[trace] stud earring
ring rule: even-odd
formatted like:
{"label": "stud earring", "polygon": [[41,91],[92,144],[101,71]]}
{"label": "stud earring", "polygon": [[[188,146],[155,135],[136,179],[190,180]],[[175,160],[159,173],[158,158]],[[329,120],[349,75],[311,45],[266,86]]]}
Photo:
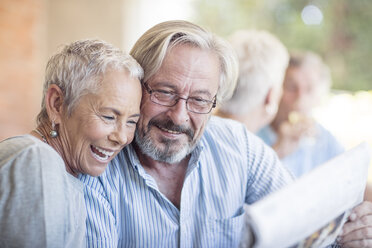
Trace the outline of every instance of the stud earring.
{"label": "stud earring", "polygon": [[51,138],[56,138],[58,135],[58,133],[55,129],[55,124],[53,120],[52,122],[52,129],[49,133]]}

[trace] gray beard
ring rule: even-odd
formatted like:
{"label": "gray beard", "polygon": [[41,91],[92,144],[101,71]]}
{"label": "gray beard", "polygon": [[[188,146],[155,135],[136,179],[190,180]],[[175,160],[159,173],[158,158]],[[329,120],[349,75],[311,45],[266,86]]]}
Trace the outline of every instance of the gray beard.
{"label": "gray beard", "polygon": [[135,133],[135,140],[136,144],[140,149],[142,153],[148,156],[154,160],[170,164],[178,163],[191,153],[195,148],[197,141],[193,144],[188,143],[183,146],[180,150],[176,151],[171,151],[172,144],[173,142],[165,140],[162,143],[165,148],[160,148],[155,145],[152,140],[148,132],[141,136],[137,129]]}

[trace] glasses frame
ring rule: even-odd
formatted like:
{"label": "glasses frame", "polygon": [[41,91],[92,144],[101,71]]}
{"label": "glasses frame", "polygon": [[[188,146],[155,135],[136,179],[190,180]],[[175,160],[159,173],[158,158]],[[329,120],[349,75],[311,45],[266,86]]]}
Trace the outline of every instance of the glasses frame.
{"label": "glasses frame", "polygon": [[203,99],[205,101],[212,104],[208,112],[196,112],[192,110],[189,109],[188,104],[188,100],[194,97],[189,97],[185,98],[180,96],[179,94],[173,93],[172,93],[176,98],[175,103],[170,105],[168,104],[164,104],[154,101],[153,98],[156,98],[153,93],[156,92],[157,92],[157,90],[153,90],[148,84],[149,83],[145,82],[143,84],[145,89],[150,96],[150,100],[154,103],[162,106],[171,107],[175,106],[179,101],[180,99],[185,100],[186,104],[186,109],[190,112],[197,114],[209,114],[212,110],[212,109],[216,107],[216,100],[217,102],[216,95],[213,97],[213,100],[209,100]]}

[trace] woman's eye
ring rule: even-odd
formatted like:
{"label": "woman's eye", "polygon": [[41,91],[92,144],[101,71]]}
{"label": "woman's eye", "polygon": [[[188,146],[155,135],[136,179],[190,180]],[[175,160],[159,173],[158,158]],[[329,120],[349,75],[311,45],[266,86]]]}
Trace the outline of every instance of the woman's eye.
{"label": "woman's eye", "polygon": [[106,115],[102,116],[104,119],[109,120],[110,120],[110,121],[115,119],[115,117],[113,116],[104,116]]}
{"label": "woman's eye", "polygon": [[131,120],[130,119],[127,123],[131,125],[136,125],[137,123],[137,121]]}

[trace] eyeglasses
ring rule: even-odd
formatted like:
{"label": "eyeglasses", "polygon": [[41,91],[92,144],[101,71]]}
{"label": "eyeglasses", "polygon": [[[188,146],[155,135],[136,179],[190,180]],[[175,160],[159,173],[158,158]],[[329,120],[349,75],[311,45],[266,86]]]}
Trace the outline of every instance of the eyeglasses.
{"label": "eyeglasses", "polygon": [[151,89],[146,82],[143,84],[150,97],[150,99],[153,103],[164,106],[171,107],[176,105],[180,99],[186,100],[186,107],[188,111],[198,114],[207,114],[211,112],[212,108],[216,108],[216,94],[213,98],[213,100],[208,100],[198,97],[192,97],[184,98],[173,92],[164,90]]}

